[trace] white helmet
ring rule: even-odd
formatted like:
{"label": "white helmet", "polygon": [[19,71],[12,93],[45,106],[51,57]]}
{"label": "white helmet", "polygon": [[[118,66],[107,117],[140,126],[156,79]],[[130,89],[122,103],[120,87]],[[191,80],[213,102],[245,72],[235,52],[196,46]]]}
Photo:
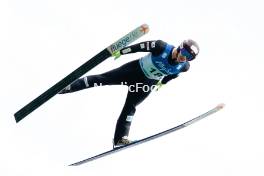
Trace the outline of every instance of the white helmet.
{"label": "white helmet", "polygon": [[185,56],[186,56],[187,60],[190,61],[194,59],[195,59],[195,57],[199,54],[200,48],[199,50],[199,45],[193,40],[191,39],[187,39],[189,40],[184,40],[181,44],[177,49],[182,54]]}

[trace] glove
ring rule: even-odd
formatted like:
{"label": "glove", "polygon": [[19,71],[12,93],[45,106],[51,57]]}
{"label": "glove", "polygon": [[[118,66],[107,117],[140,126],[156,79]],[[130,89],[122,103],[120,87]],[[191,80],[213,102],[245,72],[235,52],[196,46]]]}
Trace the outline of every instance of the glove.
{"label": "glove", "polygon": [[113,52],[112,55],[112,56],[116,58],[114,58],[115,60],[118,59],[121,55],[120,51],[117,50]]}
{"label": "glove", "polygon": [[159,81],[156,85],[156,91],[158,91],[164,84],[163,85],[161,81]]}

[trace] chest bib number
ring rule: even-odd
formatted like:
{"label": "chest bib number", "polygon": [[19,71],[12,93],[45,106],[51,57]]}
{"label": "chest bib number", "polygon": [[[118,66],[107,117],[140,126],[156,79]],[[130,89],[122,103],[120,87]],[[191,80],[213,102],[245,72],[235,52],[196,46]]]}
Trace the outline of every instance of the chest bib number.
{"label": "chest bib number", "polygon": [[150,67],[148,71],[148,74],[153,78],[151,79],[155,79],[159,80],[166,75],[164,74],[157,69],[158,68]]}
{"label": "chest bib number", "polygon": [[162,72],[153,64],[151,59],[149,58],[148,57],[151,57],[149,56],[147,57],[146,57],[141,58],[140,63],[140,65],[145,75],[150,79],[160,80],[161,79],[165,76],[167,75]]}

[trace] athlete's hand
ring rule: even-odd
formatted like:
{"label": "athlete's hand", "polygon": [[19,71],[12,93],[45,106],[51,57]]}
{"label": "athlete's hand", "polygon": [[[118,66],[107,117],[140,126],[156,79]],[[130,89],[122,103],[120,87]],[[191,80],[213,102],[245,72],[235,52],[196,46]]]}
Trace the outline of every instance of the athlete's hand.
{"label": "athlete's hand", "polygon": [[121,55],[120,51],[117,50],[113,52],[112,55],[112,56],[116,58],[114,58],[115,60],[118,59]]}
{"label": "athlete's hand", "polygon": [[161,81],[159,81],[156,85],[156,91],[158,91],[164,84],[163,85]]}

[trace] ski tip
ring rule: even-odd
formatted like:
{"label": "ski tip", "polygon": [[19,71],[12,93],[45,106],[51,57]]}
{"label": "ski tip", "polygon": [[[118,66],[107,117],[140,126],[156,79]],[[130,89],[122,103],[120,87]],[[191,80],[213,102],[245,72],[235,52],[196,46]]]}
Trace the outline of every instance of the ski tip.
{"label": "ski tip", "polygon": [[144,33],[145,34],[149,32],[149,26],[146,24],[142,24],[140,27],[140,31]]}
{"label": "ski tip", "polygon": [[217,109],[223,109],[225,106],[225,104],[223,103],[221,103],[217,105]]}

